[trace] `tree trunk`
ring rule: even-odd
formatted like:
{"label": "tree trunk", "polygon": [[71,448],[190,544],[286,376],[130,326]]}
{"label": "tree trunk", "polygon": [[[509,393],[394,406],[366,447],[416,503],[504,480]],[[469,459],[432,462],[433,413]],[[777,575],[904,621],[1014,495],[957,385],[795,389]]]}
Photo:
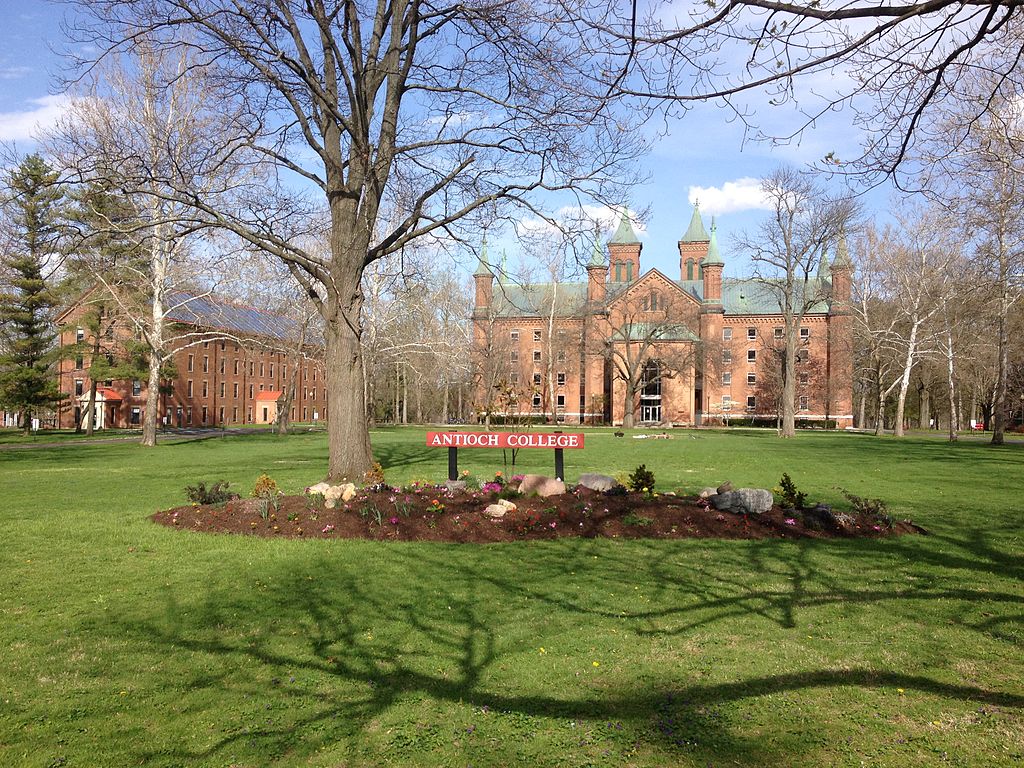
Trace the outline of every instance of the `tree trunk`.
{"label": "tree trunk", "polygon": [[931,414],[930,391],[927,386],[922,385],[919,391],[919,428],[924,429],[931,429]]}
{"label": "tree trunk", "polygon": [[447,424],[449,420],[449,392],[450,386],[447,377],[445,377],[443,392],[441,422],[443,424]]}
{"label": "tree trunk", "polygon": [[882,385],[880,363],[876,363],[876,368],[875,373],[876,381],[877,401],[876,405],[877,409],[875,430],[874,434],[878,436],[882,435],[884,428],[884,414],[885,392]]}
{"label": "tree trunk", "polygon": [[862,429],[865,427],[865,417],[867,397],[867,393],[865,392],[861,394],[859,403],[856,426]]}
{"label": "tree trunk", "polygon": [[327,480],[331,482],[348,481],[359,482],[371,465],[372,459],[363,393],[363,369],[362,350],[358,333],[358,307],[348,309],[351,322],[342,317],[340,308],[334,318],[329,315],[325,324],[326,348],[325,352],[326,382],[330,412],[328,423],[329,463]]}
{"label": "tree trunk", "polygon": [[894,437],[904,437],[904,428],[903,423],[906,399],[916,351],[916,343],[920,321],[914,316],[907,345],[903,371],[900,382],[896,411],[894,419]]}
{"label": "tree trunk", "polygon": [[1006,260],[1004,256],[1000,261],[1000,273],[999,278],[1001,295],[1000,299],[998,323],[998,363],[997,380],[993,400],[992,445],[1003,445],[1007,419],[1007,387],[1008,365],[1008,348],[1009,344],[1008,333],[1009,295],[1008,297]]}
{"label": "tree trunk", "polygon": [[780,437],[787,438],[795,436],[795,399],[796,395],[795,384],[795,370],[797,338],[799,320],[791,317],[786,317],[785,330],[786,337],[784,353],[784,359],[781,401],[781,420]]}
{"label": "tree trunk", "polygon": [[953,442],[957,440],[957,436],[958,418],[956,406],[955,374],[952,333],[947,322],[946,332],[947,383],[949,407],[948,430],[949,441]]}

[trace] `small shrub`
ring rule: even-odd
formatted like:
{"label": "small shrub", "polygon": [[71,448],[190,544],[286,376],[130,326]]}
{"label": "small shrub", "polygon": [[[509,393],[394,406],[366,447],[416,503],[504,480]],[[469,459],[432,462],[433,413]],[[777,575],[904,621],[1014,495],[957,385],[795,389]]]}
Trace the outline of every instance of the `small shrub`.
{"label": "small shrub", "polygon": [[872,499],[855,495],[844,489],[840,490],[853,507],[854,511],[859,514],[867,516],[874,519],[881,525],[888,528],[892,527],[893,521],[886,504],[883,500],[878,498]]}
{"label": "small shrub", "polygon": [[272,498],[277,496],[280,492],[276,482],[266,474],[261,474],[258,478],[254,486],[251,496],[255,498]]}
{"label": "small shrub", "polygon": [[370,469],[363,474],[363,486],[380,486],[385,484],[385,478],[382,466],[379,462],[373,462]]}
{"label": "small shrub", "polygon": [[628,491],[624,484],[616,483],[613,487],[606,491],[605,490],[605,495],[610,496],[619,496],[626,495]]}
{"label": "small shrub", "polygon": [[257,508],[260,517],[265,521],[269,519],[270,497],[262,496],[264,497],[258,497]]}
{"label": "small shrub", "polygon": [[639,526],[646,527],[652,525],[654,521],[653,519],[645,516],[638,515],[634,512],[630,512],[622,518],[623,524],[631,526]]}
{"label": "small shrub", "polygon": [[790,509],[803,509],[806,504],[807,493],[797,491],[795,484],[787,473],[783,473],[778,490],[782,498],[782,507]]}
{"label": "small shrub", "polygon": [[186,496],[189,502],[203,505],[214,504],[220,504],[229,501],[236,496],[228,490],[230,484],[225,481],[218,481],[207,489],[204,482],[200,482],[195,486],[187,486],[185,489]]}
{"label": "small shrub", "polygon": [[653,472],[647,469],[645,465],[641,464],[629,475],[628,482],[628,488],[633,491],[641,491],[647,493],[653,493],[655,482],[655,477]]}

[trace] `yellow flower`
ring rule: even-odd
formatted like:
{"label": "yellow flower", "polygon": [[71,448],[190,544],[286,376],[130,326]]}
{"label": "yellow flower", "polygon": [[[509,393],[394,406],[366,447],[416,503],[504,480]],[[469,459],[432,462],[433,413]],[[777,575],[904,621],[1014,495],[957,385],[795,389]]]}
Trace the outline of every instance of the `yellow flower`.
{"label": "yellow flower", "polygon": [[546,653],[546,651],[544,647],[540,647],[539,651],[541,655]]}
{"label": "yellow flower", "polygon": [[592,664],[593,667],[599,667],[600,665],[601,664],[597,661],[593,661]]}

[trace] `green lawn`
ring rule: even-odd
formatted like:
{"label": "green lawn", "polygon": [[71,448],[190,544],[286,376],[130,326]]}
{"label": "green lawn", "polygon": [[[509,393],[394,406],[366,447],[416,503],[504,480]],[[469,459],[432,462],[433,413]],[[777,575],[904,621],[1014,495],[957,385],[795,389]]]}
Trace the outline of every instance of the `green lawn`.
{"label": "green lawn", "polygon": [[[144,449],[134,444],[0,452],[0,761],[1,766],[862,766],[1010,766],[1024,760],[1024,502],[1024,448],[839,434],[804,434],[785,442],[768,432],[677,432],[675,441],[616,439],[609,430],[588,433],[586,450],[565,452],[569,479],[584,470],[629,471],[642,461],[657,474],[659,489],[696,489],[728,479],[737,485],[774,486],[784,470],[815,500],[842,501],[837,486],[886,500],[898,516],[911,516],[933,535],[874,541],[751,542],[582,540],[489,546],[267,540],[204,535],[156,527],[145,519],[153,511],[183,502],[184,485],[225,478],[245,492],[264,471],[292,492],[322,477],[327,443],[322,433],[284,438],[259,434]],[[444,478],[446,452],[423,448],[423,430],[374,431],[374,447],[392,482]],[[461,466],[482,474],[501,469],[499,452],[463,451]],[[524,468],[549,470],[550,452],[523,451]]]}

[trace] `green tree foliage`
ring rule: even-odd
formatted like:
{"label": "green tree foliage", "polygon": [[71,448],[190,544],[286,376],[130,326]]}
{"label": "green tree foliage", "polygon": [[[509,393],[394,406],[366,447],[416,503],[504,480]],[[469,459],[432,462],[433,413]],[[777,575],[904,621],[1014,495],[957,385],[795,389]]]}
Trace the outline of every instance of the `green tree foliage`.
{"label": "green tree foliage", "polygon": [[0,406],[22,413],[24,431],[30,430],[32,416],[40,410],[55,406],[62,399],[51,368],[56,358],[51,323],[51,311],[57,299],[44,278],[44,271],[59,253],[61,229],[61,209],[64,196],[54,172],[39,155],[30,155],[8,175],[4,199],[4,212],[9,231],[8,244],[0,259],[10,276],[8,289],[0,295],[0,332],[3,336],[3,352],[0,356]]}

